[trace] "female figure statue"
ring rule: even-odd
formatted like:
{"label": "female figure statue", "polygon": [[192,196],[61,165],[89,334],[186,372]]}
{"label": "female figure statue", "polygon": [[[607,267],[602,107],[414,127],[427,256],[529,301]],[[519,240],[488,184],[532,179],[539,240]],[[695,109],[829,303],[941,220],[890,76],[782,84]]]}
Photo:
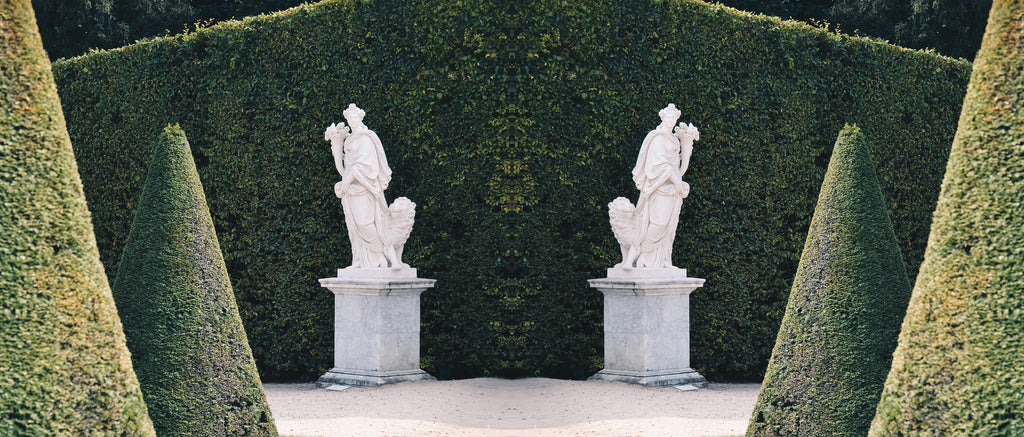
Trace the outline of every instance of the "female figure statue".
{"label": "female figure statue", "polygon": [[630,268],[673,268],[671,257],[682,201],[689,193],[689,185],[681,179],[687,170],[693,142],[700,134],[694,126],[681,123],[673,132],[674,126],[681,114],[674,104],[670,104],[659,112],[662,122],[648,134],[642,144],[635,167],[632,171],[633,179],[641,194],[635,208],[624,198],[617,199],[609,205],[613,229],[623,249],[623,262],[617,267]]}
{"label": "female figure statue", "polygon": [[415,205],[406,198],[398,198],[390,209],[383,194],[392,177],[380,138],[362,123],[365,111],[352,104],[343,112],[349,127],[332,125],[325,131],[325,139],[331,141],[335,164],[343,179],[334,186],[336,195],[341,198],[352,251],[352,268],[394,268],[409,267],[400,260],[402,247],[411,230]]}

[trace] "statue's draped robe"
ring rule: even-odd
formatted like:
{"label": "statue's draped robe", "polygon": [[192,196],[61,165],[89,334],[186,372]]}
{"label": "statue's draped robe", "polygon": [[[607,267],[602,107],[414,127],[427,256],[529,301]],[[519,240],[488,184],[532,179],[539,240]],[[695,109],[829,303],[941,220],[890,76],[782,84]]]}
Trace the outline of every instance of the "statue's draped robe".
{"label": "statue's draped robe", "polygon": [[380,139],[373,131],[364,130],[351,134],[344,142],[344,162],[346,174],[352,179],[347,192],[342,199],[346,224],[352,247],[352,266],[365,268],[390,267],[385,254],[386,246],[391,245],[389,213],[384,193],[391,178],[391,170],[388,165]]}
{"label": "statue's draped robe", "polygon": [[635,248],[639,252],[634,267],[643,268],[660,268],[672,266],[671,255],[673,242],[675,237],[682,200],[676,189],[675,182],[681,182],[680,164],[681,160],[681,149],[679,141],[670,130],[660,129],[649,132],[643,143],[633,173],[633,179],[640,193],[633,219],[634,234],[631,239]]}

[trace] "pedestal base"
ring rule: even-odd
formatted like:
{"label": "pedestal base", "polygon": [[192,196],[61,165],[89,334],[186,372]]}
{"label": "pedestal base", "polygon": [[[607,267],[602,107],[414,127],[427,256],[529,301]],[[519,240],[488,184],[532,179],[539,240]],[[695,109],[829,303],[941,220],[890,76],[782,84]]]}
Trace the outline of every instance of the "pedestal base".
{"label": "pedestal base", "polygon": [[334,368],[323,375],[316,381],[316,386],[320,388],[325,388],[334,385],[363,386],[377,386],[386,384],[424,380],[434,380],[434,377],[419,369],[410,370],[405,372],[376,372]]}
{"label": "pedestal base", "polygon": [[594,380],[600,380],[622,382],[647,386],[665,386],[690,385],[700,388],[706,387],[708,383],[704,377],[694,370],[689,368],[666,371],[654,372],[633,372],[604,369],[587,379]]}
{"label": "pedestal base", "polygon": [[605,368],[590,378],[653,386],[690,385],[698,387],[706,386],[706,379],[690,367],[689,346],[689,294],[704,283],[704,279],[686,277],[683,269],[665,270],[650,269],[642,274],[628,277],[593,279],[588,282],[604,294],[604,326]]}
{"label": "pedestal base", "polygon": [[372,278],[361,275],[321,279],[320,284],[335,294],[335,343],[334,368],[322,376],[317,382],[317,386],[344,385],[373,386],[398,382],[434,379],[419,368],[420,328],[420,294],[436,282],[432,279],[397,277]]}

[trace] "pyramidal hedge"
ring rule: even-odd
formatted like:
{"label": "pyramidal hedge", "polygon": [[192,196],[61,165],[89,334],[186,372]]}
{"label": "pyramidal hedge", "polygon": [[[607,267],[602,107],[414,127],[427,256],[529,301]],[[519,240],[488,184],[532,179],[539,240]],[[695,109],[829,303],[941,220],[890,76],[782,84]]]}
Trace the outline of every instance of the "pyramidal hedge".
{"label": "pyramidal hedge", "polygon": [[869,144],[858,127],[848,125],[839,133],[820,193],[780,330],[746,436],[809,436],[864,435],[868,430],[890,363],[911,288],[871,157]]}
{"label": "pyramidal hedge", "polygon": [[869,435],[876,436],[899,435],[1024,435],[1024,309],[1024,115],[1024,0],[994,0],[982,45],[975,63],[937,205],[922,269],[918,276],[886,385]]}
{"label": "pyramidal hedge", "polygon": [[242,324],[202,187],[185,134],[178,125],[166,127],[156,142],[136,214],[119,267],[113,290],[133,359],[155,428],[160,436],[276,436],[276,431]]}
{"label": "pyramidal hedge", "polygon": [[41,44],[30,0],[0,0],[0,155],[0,435],[90,436],[95,435],[152,436],[153,430],[132,366],[107,280],[101,265],[92,226],[50,66]]}

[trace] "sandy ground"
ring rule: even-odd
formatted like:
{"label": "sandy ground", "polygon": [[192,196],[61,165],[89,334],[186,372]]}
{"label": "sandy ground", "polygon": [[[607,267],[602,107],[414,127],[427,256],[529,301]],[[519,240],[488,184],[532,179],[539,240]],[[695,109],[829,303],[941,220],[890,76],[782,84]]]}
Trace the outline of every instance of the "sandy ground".
{"label": "sandy ground", "polygon": [[281,436],[447,436],[451,437],[544,436],[736,436],[744,434],[760,388],[760,384],[711,384],[708,388],[692,391],[682,391],[672,387],[652,388],[608,381],[570,381],[539,378],[516,379],[479,378],[470,380],[409,382],[370,388],[353,387],[340,391],[318,389],[312,384],[265,384],[265,390]]}

